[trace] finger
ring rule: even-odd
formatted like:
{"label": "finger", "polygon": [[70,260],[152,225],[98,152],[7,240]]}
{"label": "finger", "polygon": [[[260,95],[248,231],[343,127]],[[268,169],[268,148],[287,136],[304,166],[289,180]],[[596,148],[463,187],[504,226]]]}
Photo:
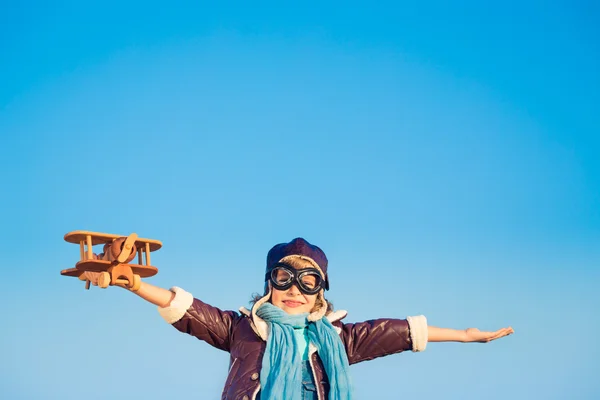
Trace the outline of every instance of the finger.
{"label": "finger", "polygon": [[493,334],[493,338],[496,338],[504,336],[509,332],[507,328],[504,328],[497,331],[496,332],[494,336]]}
{"label": "finger", "polygon": [[98,284],[98,275],[92,272],[86,271],[85,274],[86,279],[87,279],[95,286],[99,285]]}
{"label": "finger", "polygon": [[497,335],[503,336],[514,332],[512,328],[510,327],[506,328],[504,328],[500,329],[495,332],[494,331],[494,336],[499,336]]}
{"label": "finger", "polygon": [[489,340],[490,341],[494,340],[510,335],[512,332],[512,328],[506,328],[499,330],[496,335],[492,336]]}
{"label": "finger", "polygon": [[513,333],[514,333],[514,329],[511,327],[509,327],[504,329],[505,336],[509,335]]}
{"label": "finger", "polygon": [[494,332],[480,332],[477,336],[476,340],[483,343],[486,343],[495,339],[501,337],[505,334],[505,329],[501,329]]}
{"label": "finger", "polygon": [[470,339],[469,341],[485,343],[508,335],[514,332],[511,326],[507,328],[503,328],[496,331],[481,331],[474,329],[470,329],[469,332]]}

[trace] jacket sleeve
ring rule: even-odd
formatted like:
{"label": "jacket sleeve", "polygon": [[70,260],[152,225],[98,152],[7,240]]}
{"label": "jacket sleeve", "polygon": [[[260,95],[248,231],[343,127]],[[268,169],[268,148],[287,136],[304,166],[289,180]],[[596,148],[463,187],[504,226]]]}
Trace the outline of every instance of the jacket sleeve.
{"label": "jacket sleeve", "polygon": [[427,344],[427,320],[423,315],[404,319],[379,319],[349,324],[341,324],[341,336],[344,343],[350,364],[356,363],[409,350],[415,352],[424,351]]}
{"label": "jacket sleeve", "polygon": [[239,320],[240,316],[237,312],[231,311],[224,311],[205,303],[200,300],[193,297],[189,292],[177,287],[169,289],[174,292],[175,296],[168,307],[158,307],[158,312],[167,322],[181,332],[186,333],[206,342],[212,346],[224,351],[230,351],[231,334],[235,323]]}

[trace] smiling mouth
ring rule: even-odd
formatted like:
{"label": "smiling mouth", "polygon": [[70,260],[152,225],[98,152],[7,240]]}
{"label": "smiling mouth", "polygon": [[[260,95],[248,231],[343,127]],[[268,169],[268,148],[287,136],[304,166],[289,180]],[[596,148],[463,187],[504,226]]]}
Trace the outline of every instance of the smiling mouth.
{"label": "smiling mouth", "polygon": [[294,308],[297,307],[301,306],[305,303],[297,302],[298,301],[285,300],[287,301],[283,301],[283,302],[286,306]]}

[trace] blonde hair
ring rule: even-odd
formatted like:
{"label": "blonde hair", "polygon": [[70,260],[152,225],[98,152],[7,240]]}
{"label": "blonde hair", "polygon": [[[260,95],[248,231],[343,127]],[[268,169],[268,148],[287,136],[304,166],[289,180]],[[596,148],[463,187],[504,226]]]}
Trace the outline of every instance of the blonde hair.
{"label": "blonde hair", "polygon": [[315,262],[303,256],[291,255],[283,258],[280,261],[298,270],[308,268],[313,268],[317,267],[322,274],[321,270]]}

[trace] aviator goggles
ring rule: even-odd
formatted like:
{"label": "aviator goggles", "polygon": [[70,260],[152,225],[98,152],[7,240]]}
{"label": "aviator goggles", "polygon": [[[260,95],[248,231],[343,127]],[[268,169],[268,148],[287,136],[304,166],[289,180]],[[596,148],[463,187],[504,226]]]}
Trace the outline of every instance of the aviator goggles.
{"label": "aviator goggles", "polygon": [[327,290],[328,286],[326,281],[324,281],[318,269],[314,268],[308,268],[297,270],[283,263],[278,263],[268,276],[274,288],[280,290],[288,290],[292,285],[296,284],[302,294],[312,295],[316,294],[323,288]]}

